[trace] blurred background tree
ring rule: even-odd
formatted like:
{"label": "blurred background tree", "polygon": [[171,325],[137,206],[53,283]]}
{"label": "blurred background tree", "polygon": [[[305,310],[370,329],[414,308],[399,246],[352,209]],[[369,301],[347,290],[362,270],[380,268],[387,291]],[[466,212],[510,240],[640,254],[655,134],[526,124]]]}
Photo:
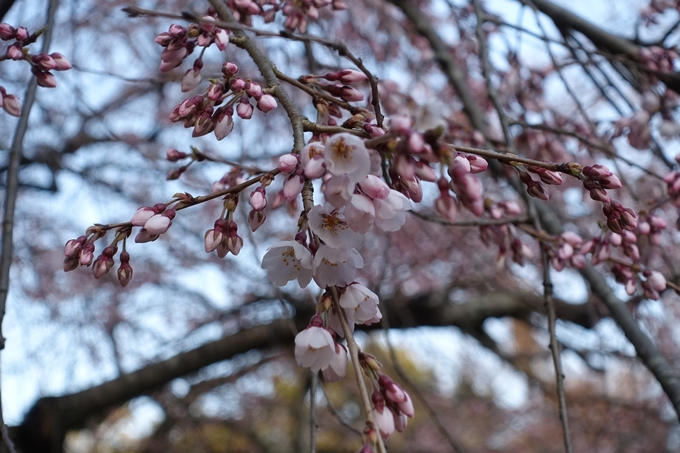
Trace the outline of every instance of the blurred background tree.
{"label": "blurred background tree", "polygon": [[[342,43],[377,78],[380,106],[388,119],[407,114],[421,131],[441,121],[448,143],[497,151],[546,162],[607,165],[624,185],[607,193],[638,216],[634,238],[612,236],[601,203],[590,198],[593,189],[565,174],[563,184],[548,186],[549,202],[530,198],[515,169],[500,158],[481,174],[486,209],[480,218],[462,209],[453,224],[440,216],[434,205],[439,193],[434,184],[422,182],[422,198],[398,233],[367,233],[361,251],[366,264],[358,279],[380,296],[383,323],[358,330],[357,339],[413,397],[417,412],[405,432],[386,439],[390,451],[650,452],[680,451],[677,308],[678,260],[676,164],[677,144],[679,5],[677,1],[569,2],[540,0],[474,1],[353,0],[344,11],[318,1],[225,2],[248,24],[275,35],[247,34],[278,68],[280,84],[300,111],[321,125],[323,116],[297,77],[355,67],[335,43]],[[204,254],[203,236],[220,214],[220,202],[201,204],[178,214],[170,231],[151,244],[128,244],[135,277],[122,289],[114,272],[95,280],[86,267],[63,273],[63,244],[95,223],[112,224],[129,220],[138,208],[169,200],[173,193],[209,194],[214,184],[269,171],[294,145],[290,122],[283,108],[245,120],[235,117],[234,131],[220,142],[211,134],[196,138],[168,118],[177,103],[205,90],[226,60],[238,64],[241,76],[267,85],[251,55],[233,42],[222,53],[212,45],[203,55],[202,84],[187,95],[179,88],[198,51],[174,71],[158,72],[161,49],[153,40],[173,23],[185,25],[192,21],[162,15],[207,14],[210,1],[52,1],[0,0],[1,22],[35,31],[53,21],[48,49],[66,55],[73,69],[56,74],[56,89],[39,88],[33,106],[22,105],[29,124],[19,143],[18,195],[13,224],[14,253],[3,252],[11,283],[3,329],[2,403],[9,436],[20,452],[310,452],[310,424],[316,424],[316,451],[353,452],[361,448],[364,419],[355,381],[321,383],[313,399],[311,373],[293,360],[293,339],[314,313],[315,290],[272,286],[259,264],[267,247],[290,237],[302,206],[299,200],[272,208],[283,181],[278,177],[269,189],[268,220],[254,234],[248,230],[248,188],[235,213],[245,244],[239,256]],[[21,120],[0,111],[0,166],[5,192],[12,192],[10,154]],[[0,61],[0,84],[24,104],[31,75],[25,62]],[[291,34],[289,18],[279,11],[272,22],[242,14],[246,2],[264,12],[287,5],[306,12],[307,25]],[[600,243],[581,263],[566,252],[564,230]],[[204,156],[175,178],[181,164],[165,159],[169,147],[190,154],[192,145]],[[557,387],[549,342],[559,344],[566,381],[562,393]],[[367,99],[351,103],[351,112],[374,111],[372,85],[356,85]],[[652,289],[645,270],[661,272],[670,285],[664,292]],[[545,285],[554,287],[555,334],[546,311]],[[356,132],[362,128],[347,111],[337,125]],[[121,10],[132,5],[153,12],[135,18]],[[567,408],[570,429],[567,448],[560,414]],[[418,199],[418,189],[394,182],[394,187]],[[332,45],[294,37],[304,33],[332,41]],[[552,267],[546,279],[539,242]],[[308,7],[318,3],[318,18]],[[517,201],[520,214],[507,207]]]}

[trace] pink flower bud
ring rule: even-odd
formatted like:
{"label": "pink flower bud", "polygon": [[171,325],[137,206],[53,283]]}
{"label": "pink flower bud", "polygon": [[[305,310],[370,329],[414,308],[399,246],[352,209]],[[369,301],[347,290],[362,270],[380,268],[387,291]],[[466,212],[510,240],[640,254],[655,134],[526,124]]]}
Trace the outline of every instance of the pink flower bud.
{"label": "pink flower bud", "polygon": [[297,156],[293,154],[285,154],[280,157],[278,167],[281,172],[285,174],[289,174],[293,172],[297,167],[299,163]]}
{"label": "pink flower bud", "polygon": [[459,154],[454,159],[450,167],[448,172],[451,177],[453,177],[458,174],[471,173],[471,161],[464,156]]}
{"label": "pink flower bud", "polygon": [[159,213],[153,208],[144,206],[138,209],[132,218],[130,222],[131,222],[133,226],[142,226],[152,217]]}
{"label": "pink flower bud", "polygon": [[233,130],[234,126],[232,116],[224,113],[219,115],[218,119],[215,125],[214,132],[217,140],[222,140]]}
{"label": "pink flower bud", "polygon": [[173,209],[169,209],[161,214],[157,214],[148,219],[144,225],[143,229],[147,231],[151,235],[159,235],[165,233],[169,228],[172,224],[172,220],[175,216],[175,212]]}
{"label": "pink flower bud", "polygon": [[266,215],[264,211],[258,210],[250,210],[248,217],[248,221],[251,231],[255,232],[266,220]]}
{"label": "pink flower bud", "polygon": [[570,244],[565,242],[561,244],[558,248],[557,252],[557,256],[562,260],[568,260],[572,257],[574,253],[574,249],[573,248]]}
{"label": "pink flower bud", "polygon": [[248,101],[247,98],[243,97],[238,105],[236,110],[239,117],[246,120],[252,118],[254,110],[252,106]]}
{"label": "pink flower bud", "polygon": [[638,224],[638,233],[642,235],[646,235],[650,234],[651,230],[650,224],[647,222],[643,221]]}
{"label": "pink flower bud", "polygon": [[18,98],[14,95],[6,95],[3,100],[3,104],[2,106],[5,111],[9,114],[18,118],[21,114],[21,104]]}
{"label": "pink flower bud", "polygon": [[[333,80],[337,80],[344,84],[350,84],[362,82],[367,80],[367,76],[362,72],[354,70],[348,69],[343,69],[336,73],[337,78]],[[332,80],[331,78],[327,80]]]}
{"label": "pink flower bud", "polygon": [[232,91],[237,92],[243,91],[245,87],[246,81],[241,78],[238,78],[230,80],[229,85]]}
{"label": "pink flower bud", "polygon": [[369,174],[359,185],[363,193],[372,199],[386,199],[390,194],[391,189],[382,179],[374,175]]}
{"label": "pink flower bud", "polygon": [[19,41],[23,41],[27,40],[30,35],[28,31],[25,27],[21,26],[16,29],[15,39]]}
{"label": "pink flower bud", "polygon": [[647,270],[643,273],[647,279],[647,282],[652,289],[658,292],[662,292],[666,289],[667,283],[665,277],[660,272],[652,270],[653,271]]}
{"label": "pink flower bud", "polygon": [[422,153],[425,143],[423,135],[417,132],[411,132],[408,136],[407,144],[410,151],[415,154]]}
{"label": "pink flower bud", "polygon": [[257,101],[257,108],[265,113],[275,109],[277,105],[276,99],[272,96],[268,94],[263,94]]}
{"label": "pink flower bud", "polygon": [[9,57],[13,60],[17,61],[22,59],[24,55],[22,51],[21,45],[17,43],[12,45],[7,48],[6,52]]}
{"label": "pink flower bud", "polygon": [[622,184],[618,177],[613,174],[609,176],[604,178],[600,181],[601,186],[606,189],[617,189],[622,188]]}
{"label": "pink flower bud", "polygon": [[540,182],[534,181],[531,184],[527,185],[527,193],[531,196],[545,201],[549,201],[549,194],[544,186]]}
{"label": "pink flower bud", "polygon": [[216,45],[220,51],[225,50],[229,42],[229,33],[225,29],[217,28],[214,33],[214,40]]}
{"label": "pink flower bud", "polygon": [[552,185],[560,185],[564,182],[560,173],[548,170],[543,171],[538,173],[540,178],[544,183]]}
{"label": "pink flower bud", "polygon": [[249,202],[251,206],[254,210],[260,211],[264,209],[267,205],[267,201],[265,189],[262,185],[253,191],[250,196]]}
{"label": "pink flower bud", "polygon": [[64,272],[69,272],[76,269],[79,265],[79,261],[78,257],[65,257],[63,264],[63,268]]}
{"label": "pink flower bud", "polygon": [[72,66],[68,60],[60,53],[55,52],[50,54],[51,58],[55,61],[55,65],[54,69],[58,71],[63,71],[68,70],[72,68]]}
{"label": "pink flower bud", "polygon": [[88,243],[83,246],[83,248],[80,253],[80,264],[84,266],[88,266],[93,262],[94,256],[95,247],[93,243]]}
{"label": "pink flower bud", "polygon": [[158,35],[155,37],[154,42],[162,46],[162,47],[166,47],[172,42],[174,38],[168,33],[164,32]]}
{"label": "pink flower bud", "polygon": [[485,171],[488,167],[488,162],[483,158],[478,156],[472,155],[467,155],[465,156],[470,163],[470,173],[476,174]]}
{"label": "pink flower bud", "polygon": [[206,231],[204,238],[204,248],[206,253],[210,253],[217,249],[217,248],[222,242],[224,237],[222,231],[217,228]]}
{"label": "pink flower bud", "polygon": [[123,287],[127,286],[131,279],[133,274],[133,270],[130,264],[129,265],[130,256],[128,252],[124,251],[120,255],[121,265],[118,270],[118,278],[121,285]]}
{"label": "pink flower bud", "polygon": [[159,238],[160,235],[156,234],[152,234],[147,230],[143,228],[142,228],[136,236],[135,239],[135,243],[143,243],[150,242],[154,241]]}
{"label": "pink flower bud", "polygon": [[181,92],[187,92],[192,90],[199,86],[200,82],[201,82],[202,78],[200,71],[196,71],[193,69],[189,69],[185,74],[182,80],[181,87]]}
{"label": "pink flower bud", "polygon": [[224,62],[222,66],[222,72],[225,76],[225,77],[229,78],[233,76],[238,73],[239,69],[237,65],[231,62]]}
{"label": "pink flower bud", "polygon": [[284,184],[283,189],[283,195],[285,199],[289,202],[293,202],[301,192],[304,184],[304,178],[301,176],[293,174],[288,178]]}
{"label": "pink flower bud", "polygon": [[77,257],[79,256],[84,244],[86,243],[87,237],[85,236],[80,236],[79,238],[70,240],[66,242],[64,253],[66,257]]}
{"label": "pink flower bud", "polygon": [[401,135],[407,134],[411,129],[412,122],[410,118],[406,116],[402,115],[396,115],[390,119],[389,126],[390,124],[390,131],[395,133]]}
{"label": "pink flower bud", "polygon": [[579,247],[583,241],[581,237],[577,234],[572,232],[564,232],[560,237],[563,241],[573,246],[574,247]]}
{"label": "pink flower bud", "polygon": [[348,102],[354,102],[363,101],[364,97],[363,93],[352,87],[347,85],[343,85],[338,91],[337,96]]}
{"label": "pink flower bud", "polygon": [[47,72],[41,72],[36,74],[37,82],[39,86],[47,88],[53,88],[57,85],[55,77],[51,73]]}
{"label": "pink flower bud", "polygon": [[56,63],[52,57],[45,53],[40,53],[31,57],[31,61],[40,69],[44,71],[49,71],[56,68]]}
{"label": "pink flower bud", "polygon": [[181,38],[185,36],[187,32],[186,28],[180,25],[175,24],[171,24],[169,28],[169,33],[172,37],[177,38]]}
{"label": "pink flower bud", "polygon": [[186,158],[189,157],[189,154],[182,152],[179,151],[173,148],[169,148],[166,152],[166,159],[171,162],[175,162]]}
{"label": "pink flower bud", "polygon": [[506,215],[512,216],[516,216],[520,214],[521,212],[521,208],[519,204],[515,201],[505,201],[499,203],[499,206],[505,211]]}
{"label": "pink flower bud", "polygon": [[113,257],[118,249],[114,246],[107,246],[103,251],[101,255],[97,258],[93,264],[93,271],[95,278],[99,279],[108,272],[112,268],[114,264]]}
{"label": "pink flower bud", "polygon": [[1,23],[0,26],[0,37],[3,41],[7,41],[15,38],[16,32],[15,28],[12,26],[6,23]]}
{"label": "pink flower bud", "polygon": [[252,97],[258,98],[262,96],[263,94],[261,86],[258,83],[254,82],[248,82],[245,86],[245,90],[248,95]]}

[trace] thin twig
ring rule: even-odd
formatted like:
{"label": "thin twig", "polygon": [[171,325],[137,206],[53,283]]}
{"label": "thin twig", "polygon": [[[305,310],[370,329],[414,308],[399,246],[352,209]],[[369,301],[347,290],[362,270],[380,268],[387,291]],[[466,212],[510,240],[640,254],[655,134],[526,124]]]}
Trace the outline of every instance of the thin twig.
{"label": "thin twig", "polygon": [[568,412],[564,387],[564,376],[562,367],[558,342],[556,336],[556,316],[553,298],[553,287],[550,276],[550,264],[548,254],[548,247],[545,243],[540,243],[541,257],[543,271],[544,303],[548,318],[548,327],[550,339],[550,343],[549,347],[551,351],[555,372],[560,419],[562,424],[563,430],[564,444],[566,453],[572,453],[573,449],[569,426]]}
{"label": "thin twig", "polygon": [[327,406],[333,417],[337,420],[339,424],[358,436],[360,437],[363,435],[362,432],[354,427],[346,421],[343,418],[339,412],[335,409],[326,393],[324,385],[321,385],[322,392],[327,402]]}
{"label": "thin twig", "polygon": [[[24,103],[17,127],[10,150],[9,164],[7,172],[7,177],[3,221],[3,230],[2,247],[0,261],[0,350],[4,349],[5,341],[2,330],[2,324],[6,310],[6,305],[9,288],[9,278],[13,255],[13,240],[14,218],[19,185],[18,174],[23,152],[23,140],[27,131],[30,114],[34,103],[37,87],[37,77],[31,77],[24,99]],[[47,26],[43,33],[42,53],[47,53],[50,47],[56,12],[59,2],[58,0],[53,0],[48,3],[47,20]],[[9,436],[4,420],[1,402],[1,387],[0,389],[0,424],[3,440],[10,453],[15,453],[15,448]]]}
{"label": "thin twig", "polygon": [[318,384],[318,372],[309,371],[311,372],[310,395],[310,453],[316,453],[316,440],[317,430],[318,426],[316,418],[316,395]]}

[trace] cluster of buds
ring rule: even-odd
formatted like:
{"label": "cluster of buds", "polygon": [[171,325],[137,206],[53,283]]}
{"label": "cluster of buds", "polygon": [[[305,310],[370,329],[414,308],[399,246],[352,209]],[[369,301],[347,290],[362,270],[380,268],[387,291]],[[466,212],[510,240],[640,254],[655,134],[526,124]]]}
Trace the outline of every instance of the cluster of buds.
{"label": "cluster of buds", "polygon": [[[451,178],[449,185],[450,189],[456,193],[462,205],[476,216],[478,217],[482,215],[484,211],[484,200],[482,192],[483,189],[480,180],[474,175],[485,171],[488,166],[488,162],[479,156],[469,155],[458,153],[452,162],[448,169],[448,173]],[[442,183],[440,179],[439,186],[442,192]]]}
{"label": "cluster of buds", "polygon": [[659,246],[661,243],[661,232],[667,228],[667,222],[662,218],[653,214],[647,214],[638,224],[637,234],[649,237],[649,241],[652,245]]}
{"label": "cluster of buds", "polygon": [[[534,256],[533,252],[530,247],[516,236],[512,227],[507,224],[500,224],[496,225],[482,225],[479,229],[481,240],[488,246],[495,243],[499,248],[496,263],[498,268],[504,268],[506,261],[508,254],[513,261],[522,266],[524,265],[527,259],[531,260]],[[500,219],[503,215],[510,216],[518,216],[521,212],[520,205],[515,201],[505,201],[497,203],[493,203],[490,199],[486,199],[484,205],[486,213],[490,219]]]}
{"label": "cluster of buds", "polygon": [[377,385],[371,396],[373,407],[373,416],[376,421],[376,425],[382,437],[386,438],[396,430],[403,433],[407,425],[408,418],[413,418],[414,414],[414,409],[412,401],[408,394],[400,385],[396,383],[386,375],[376,371],[378,376]]}
{"label": "cluster of buds", "polygon": [[98,279],[107,274],[114,267],[114,258],[118,250],[117,242],[123,240],[123,250],[120,256],[120,260],[121,264],[118,270],[118,280],[124,288],[132,278],[133,270],[129,262],[130,256],[125,249],[125,234],[117,236],[112,244],[104,248],[101,254],[95,260],[94,256],[95,248],[94,242],[103,236],[104,232],[100,231],[96,226],[88,229],[87,234],[71,240],[67,241],[65,248],[64,271],[68,272],[74,270],[80,266],[84,266],[88,267],[92,265],[93,275]]}
{"label": "cluster of buds", "polygon": [[[224,258],[229,252],[234,255],[238,255],[243,246],[243,240],[238,234],[238,225],[233,219],[233,215],[238,203],[238,194],[228,194],[224,200],[224,207],[222,216],[215,221],[213,229],[207,231],[204,237],[204,243],[206,254],[217,250],[217,254],[220,258]],[[226,217],[223,213],[226,212]]]}
{"label": "cluster of buds", "polygon": [[[155,42],[165,49],[161,54],[161,63],[159,69],[162,72],[167,72],[181,65],[184,60],[194,51],[197,46],[206,48],[215,43],[220,51],[225,50],[229,40],[229,32],[210,23],[215,21],[214,17],[205,15],[202,19],[206,21],[199,24],[190,24],[187,28],[173,23],[170,27],[168,31],[160,34],[155,38]],[[193,67],[200,72],[203,63],[198,63],[198,67]],[[198,62],[201,60],[199,56]]]}
{"label": "cluster of buds", "polygon": [[[319,14],[319,9],[330,5],[333,10],[345,10],[349,6],[342,0],[285,0],[281,9],[286,19],[283,26],[288,30],[293,31],[297,28],[300,33],[306,33],[308,20],[310,19],[314,20],[318,18]],[[272,9],[267,12],[265,17],[273,19],[273,15],[277,8]]]}
{"label": "cluster of buds", "polygon": [[135,238],[135,243],[144,243],[157,240],[161,234],[165,233],[169,229],[176,214],[176,210],[169,208],[169,204],[159,203],[151,207],[140,207],[133,216],[130,222],[132,226],[142,227]]}
{"label": "cluster of buds", "polygon": [[565,232],[558,237],[556,250],[549,252],[552,266],[559,272],[563,270],[567,263],[573,268],[582,269],[586,267],[585,253],[582,248],[583,240],[578,234],[571,232]]}
{"label": "cluster of buds", "polygon": [[603,212],[607,219],[607,227],[613,232],[621,234],[624,230],[635,231],[638,225],[636,214],[632,209],[623,207],[620,203],[613,199],[610,203],[605,203],[603,206]]}
{"label": "cluster of buds", "polygon": [[[367,80],[367,76],[363,73],[352,69],[344,69],[339,71],[322,75],[308,75],[300,77],[299,81],[319,90],[325,91],[330,95],[348,102],[356,102],[364,100],[364,94],[351,85],[361,83]],[[315,101],[315,106],[324,120],[324,124],[337,125],[337,123],[331,116],[338,118],[342,118],[342,113],[337,105],[328,102],[320,98]]]}
{"label": "cluster of buds", "polygon": [[264,211],[267,205],[267,201],[266,188],[271,181],[271,178],[263,178],[260,180],[261,184],[250,194],[249,203],[252,209],[248,215],[248,221],[251,231],[255,232],[266,220],[266,214]]}
{"label": "cluster of buds", "polygon": [[622,184],[618,177],[611,172],[607,167],[599,164],[594,164],[596,165],[583,167],[582,174],[586,179],[583,180],[584,188],[589,191],[591,199],[607,204],[612,201],[604,189],[618,189],[622,187]]}
{"label": "cluster of buds", "polygon": [[[183,122],[186,128],[194,127],[193,137],[204,136],[214,131],[216,138],[222,141],[234,128],[233,118],[234,110],[241,119],[251,119],[254,109],[250,100],[254,99],[258,109],[266,113],[278,107],[274,96],[265,93],[260,85],[255,82],[235,77],[240,69],[234,63],[226,62],[222,65],[222,73],[224,77],[222,81],[212,80],[205,95],[197,95],[190,99],[185,100],[174,108],[170,116],[172,122]],[[225,105],[219,106],[226,101]],[[235,109],[234,104],[238,104]]]}
{"label": "cluster of buds", "polygon": [[[15,40],[6,50],[5,55],[0,57],[0,61],[6,59],[10,59],[15,61],[24,60],[28,62],[31,66],[31,71],[36,78],[38,85],[42,87],[51,88],[56,87],[56,80],[54,76],[50,71],[54,70],[59,71],[64,71],[72,68],[71,64],[62,54],[55,52],[50,54],[42,53],[31,55],[27,46],[36,41],[42,30],[31,35],[26,28],[21,26],[16,28],[6,23],[0,23],[0,39],[4,41]],[[9,114],[15,116],[20,116],[21,110],[21,106],[16,96],[7,94],[5,89],[0,85],[0,106]]]}
{"label": "cluster of buds", "polygon": [[673,49],[667,49],[657,46],[652,46],[650,47],[641,47],[639,53],[639,57],[641,61],[650,71],[655,72],[671,73],[674,72],[674,61],[677,61],[678,55]]}
{"label": "cluster of buds", "polygon": [[527,194],[530,196],[545,201],[549,201],[549,194],[546,188],[542,182],[534,180],[528,172],[520,171],[519,175],[521,182],[525,183]]}

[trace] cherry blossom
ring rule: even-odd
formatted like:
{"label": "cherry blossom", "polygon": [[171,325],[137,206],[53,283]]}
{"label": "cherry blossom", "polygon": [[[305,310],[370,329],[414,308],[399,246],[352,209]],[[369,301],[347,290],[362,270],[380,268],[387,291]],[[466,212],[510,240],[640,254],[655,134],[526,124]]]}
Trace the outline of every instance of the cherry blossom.
{"label": "cherry blossom", "polygon": [[403,194],[391,189],[389,195],[384,199],[373,199],[375,210],[375,225],[383,231],[388,232],[398,231],[405,222],[406,218],[405,212],[411,208],[411,203]]}
{"label": "cherry blossom", "polygon": [[366,287],[357,283],[353,283],[345,288],[345,292],[341,296],[339,300],[340,306],[344,308],[348,318],[357,324],[361,324],[371,322],[376,318],[380,319],[382,316],[378,307],[379,303],[378,296]]}
{"label": "cherry blossom", "polygon": [[323,206],[319,205],[313,207],[308,214],[309,227],[324,243],[333,248],[339,248],[346,247],[353,248],[359,246],[363,239],[363,236],[351,230],[347,222],[342,214],[329,203]]}
{"label": "cherry blossom", "polygon": [[364,264],[363,258],[355,249],[333,248],[326,245],[321,245],[315,254],[313,262],[314,274],[314,280],[322,289],[327,286],[342,285],[347,285],[353,281],[355,277],[357,269],[363,268]]}
{"label": "cherry blossom", "polygon": [[365,195],[356,193],[352,195],[350,202],[345,206],[345,217],[350,228],[357,233],[365,234],[373,225],[375,220],[375,208],[370,198]]}
{"label": "cherry blossom", "polygon": [[282,241],[269,248],[262,261],[262,268],[266,270],[270,281],[278,286],[285,286],[289,281],[297,279],[301,287],[305,289],[312,279],[312,256],[308,249],[296,241]]}
{"label": "cherry blossom", "polygon": [[310,368],[313,372],[317,372],[323,368],[328,367],[336,356],[335,343],[331,335],[326,329],[322,327],[322,321],[319,315],[315,315],[307,328],[296,335],[295,340],[295,356],[297,363],[301,366]]}
{"label": "cherry blossom", "polygon": [[331,361],[328,366],[322,369],[324,380],[328,382],[334,382],[342,380],[346,375],[348,362],[347,355],[347,351],[344,345],[335,343],[335,353]]}
{"label": "cherry blossom", "polygon": [[362,180],[367,176],[370,169],[370,156],[361,139],[348,133],[340,133],[333,136],[327,141],[324,152],[325,163],[328,171],[337,176],[344,175],[348,175],[352,182],[356,183]]}

